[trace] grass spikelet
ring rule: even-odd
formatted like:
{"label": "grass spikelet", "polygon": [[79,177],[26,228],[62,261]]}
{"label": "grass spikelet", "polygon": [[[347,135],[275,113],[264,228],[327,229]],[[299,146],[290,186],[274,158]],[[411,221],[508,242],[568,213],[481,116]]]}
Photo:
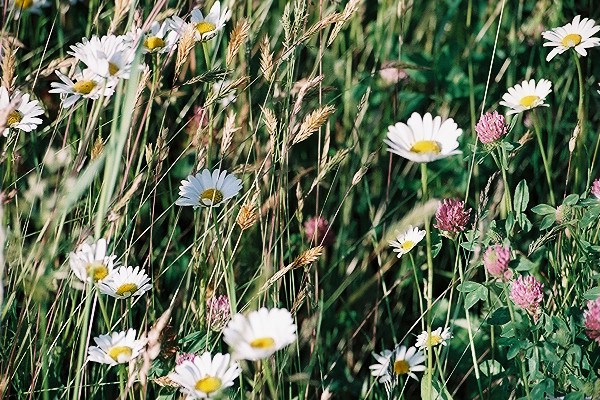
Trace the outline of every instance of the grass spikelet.
{"label": "grass spikelet", "polygon": [[342,18],[338,21],[332,30],[329,38],[327,44],[328,48],[331,45],[341,30],[343,26],[353,15],[358,9],[362,0],[350,0],[346,5],[344,10],[342,14]]}
{"label": "grass spikelet", "polygon": [[305,97],[308,93],[317,87],[323,80],[324,76],[323,75],[319,75],[315,77],[307,80],[303,84],[298,91],[297,98],[294,105],[292,112],[292,116],[294,117],[298,114],[300,110]]}
{"label": "grass spikelet", "polygon": [[264,292],[276,282],[280,279],[291,270],[307,266],[318,260],[319,257],[323,254],[324,248],[323,246],[317,246],[303,252],[290,264],[278,271],[270,278],[267,281],[260,290],[260,292]]}
{"label": "grass spikelet", "polygon": [[0,64],[2,72],[1,85],[8,89],[10,91],[14,82],[15,70],[16,61],[15,50],[12,46],[8,45],[3,46],[3,54],[2,63]]}
{"label": "grass spikelet", "polygon": [[242,45],[248,37],[250,25],[246,19],[241,19],[236,25],[231,33],[229,43],[227,48],[226,61],[225,65],[229,67],[233,60],[233,59],[238,53]]}
{"label": "grass spikelet", "polygon": [[240,130],[242,128],[235,126],[236,113],[230,113],[227,117],[225,122],[225,126],[224,126],[220,152],[222,157],[226,154],[231,144],[234,133]]}
{"label": "grass spikelet", "polygon": [[113,18],[111,19],[111,23],[109,29],[109,33],[114,33],[117,29],[119,25],[123,20],[130,8],[131,4],[131,0],[116,0],[114,9]]}
{"label": "grass spikelet", "polygon": [[324,124],[335,111],[335,106],[327,105],[312,112],[306,116],[299,129],[297,133],[292,140],[292,144],[296,144],[305,140],[311,136],[315,132]]}
{"label": "grass spikelet", "polygon": [[261,41],[260,46],[260,69],[266,81],[273,82],[274,74],[274,69],[273,54],[270,50],[270,40],[268,35],[265,35]]}
{"label": "grass spikelet", "polygon": [[241,207],[237,217],[236,222],[242,231],[247,230],[255,224],[258,219],[258,215],[257,208],[253,201],[249,201],[251,202],[244,203]]}
{"label": "grass spikelet", "polygon": [[175,67],[175,80],[178,77],[184,64],[187,62],[189,55],[195,44],[195,40],[194,37],[195,33],[193,27],[189,26],[186,26],[183,31],[180,39],[178,44],[177,51]]}
{"label": "grass spikelet", "polygon": [[101,136],[98,136],[92,147],[90,154],[90,157],[92,161],[93,161],[99,158],[102,153],[104,149],[105,144]]}
{"label": "grass spikelet", "polygon": [[265,122],[265,126],[270,137],[274,144],[276,138],[278,123],[277,117],[276,117],[274,111],[269,108],[262,108],[262,112]]}

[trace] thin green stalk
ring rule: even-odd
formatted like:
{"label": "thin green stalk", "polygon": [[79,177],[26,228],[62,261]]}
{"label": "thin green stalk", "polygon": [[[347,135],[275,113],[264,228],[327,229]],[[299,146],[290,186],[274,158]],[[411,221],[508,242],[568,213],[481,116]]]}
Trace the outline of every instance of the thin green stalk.
{"label": "thin green stalk", "polygon": [[88,329],[90,321],[90,315],[93,295],[92,294],[92,288],[93,284],[91,281],[86,284],[85,296],[85,302],[81,332],[79,344],[77,364],[74,387],[74,393],[71,399],[78,399],[81,387],[82,371],[83,363],[85,358],[87,341]]}
{"label": "thin green stalk", "polygon": [[[417,288],[418,299],[419,299],[418,303],[420,314],[421,315],[425,314],[424,313],[422,302],[422,294],[418,277],[417,269],[412,254],[409,254],[410,260],[414,275],[416,290]],[[421,329],[424,330],[425,328],[425,322],[421,317]]]}
{"label": "thin green stalk", "polygon": [[274,382],[273,378],[272,371],[269,364],[269,359],[266,359],[262,361],[263,372],[267,381],[267,385],[269,389],[272,399],[277,399],[279,398],[277,392]]}
{"label": "thin green stalk", "polygon": [[540,128],[539,125],[539,121],[535,110],[532,111],[533,122],[534,128],[539,149],[541,154],[549,190],[551,205],[556,205],[555,199],[554,192],[552,184],[551,172],[549,162],[548,162],[545,149],[543,145]]}
{"label": "thin green stalk", "polygon": [[[427,284],[427,313],[426,317],[428,339],[431,335],[433,314],[432,308],[433,298],[433,271],[431,235],[429,218],[426,217],[424,222],[426,233],[426,247],[428,271]],[[430,340],[428,340],[427,347],[427,358],[428,362],[427,369],[427,381],[426,383],[429,389],[429,393],[432,393],[433,355],[433,349]],[[421,167],[422,199],[424,203],[428,197],[428,187],[427,164],[422,162]]]}
{"label": "thin green stalk", "polygon": [[[575,51],[572,51],[573,57],[574,58],[577,70],[579,87],[579,93],[578,110],[577,114],[578,120],[579,131],[577,140],[579,144],[575,147],[578,148],[576,158],[577,162],[575,164],[575,187],[578,187],[580,175],[579,172],[586,157],[584,157],[585,145],[585,109],[584,105],[585,95],[584,81],[580,61],[578,55]],[[589,171],[586,182],[589,182]]]}

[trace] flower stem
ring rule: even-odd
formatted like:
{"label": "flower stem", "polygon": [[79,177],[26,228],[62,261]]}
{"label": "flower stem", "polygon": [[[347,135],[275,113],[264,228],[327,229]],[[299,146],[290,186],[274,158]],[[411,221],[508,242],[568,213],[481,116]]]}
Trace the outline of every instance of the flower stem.
{"label": "flower stem", "polygon": [[[432,251],[430,225],[430,221],[428,217],[426,217],[424,222],[426,233],[426,247],[428,271],[427,280],[427,313],[426,317],[427,329],[427,336],[429,339],[431,335],[433,314],[432,310],[433,294],[433,272]],[[427,369],[427,384],[430,393],[432,393],[433,355],[433,350],[430,339],[428,340],[427,347],[427,358],[428,362]],[[421,163],[421,170],[422,196],[422,201],[425,202],[428,197],[428,182],[427,167],[426,163]]]}
{"label": "flower stem", "polygon": [[578,110],[577,114],[579,130],[579,138],[577,138],[579,151],[577,153],[576,157],[577,162],[575,164],[575,187],[577,187],[579,182],[579,171],[585,158],[583,157],[583,153],[585,146],[585,117],[584,96],[585,92],[583,76],[579,58],[576,52],[572,51],[573,56],[576,65],[578,77],[579,89]]}
{"label": "flower stem", "polygon": [[545,171],[547,183],[548,183],[551,205],[556,205],[553,188],[551,176],[550,167],[542,141],[541,133],[537,116],[536,111],[532,109],[533,123],[535,132],[543,163]]}
{"label": "flower stem", "polygon": [[87,343],[87,336],[90,319],[90,315],[93,295],[92,294],[92,282],[88,282],[86,285],[84,310],[81,333],[79,344],[77,367],[75,373],[74,392],[73,399],[79,399],[79,395],[82,376],[82,369],[86,351]]}

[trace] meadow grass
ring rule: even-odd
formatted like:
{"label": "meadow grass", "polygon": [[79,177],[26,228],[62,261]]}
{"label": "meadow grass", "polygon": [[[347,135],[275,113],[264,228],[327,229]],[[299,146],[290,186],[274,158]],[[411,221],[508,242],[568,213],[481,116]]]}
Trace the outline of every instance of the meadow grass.
{"label": "meadow grass", "polygon": [[[599,49],[592,44],[584,57],[571,48],[548,61],[542,33],[569,23],[576,17],[600,19],[596,0],[305,1],[222,1],[215,20],[207,14],[215,2],[8,0],[1,5],[0,177],[0,399],[152,398],[319,399],[495,399],[600,398],[600,256],[600,174],[597,164],[600,136]],[[458,127],[407,148],[410,157],[389,151],[392,125],[416,118],[430,114]],[[511,116],[504,96],[509,88],[530,79],[551,81],[551,93],[541,96]],[[75,44],[111,35],[119,59],[102,52],[72,52]],[[56,90],[61,74],[74,80],[69,90],[78,96],[70,106]],[[25,102],[38,101],[42,121],[25,126]],[[206,173],[227,170],[227,182],[212,182]],[[168,19],[164,36],[151,25]],[[188,177],[206,170],[202,185]],[[456,145],[445,144],[452,133],[459,137]]]}

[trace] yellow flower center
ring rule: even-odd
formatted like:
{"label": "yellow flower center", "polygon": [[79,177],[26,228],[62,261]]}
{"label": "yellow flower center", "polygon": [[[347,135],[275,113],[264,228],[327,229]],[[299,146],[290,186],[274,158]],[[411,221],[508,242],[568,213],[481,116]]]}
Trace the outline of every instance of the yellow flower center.
{"label": "yellow flower center", "polygon": [[581,35],[574,33],[566,35],[562,40],[561,43],[564,47],[574,47],[581,43],[582,37]]}
{"label": "yellow flower center", "polygon": [[195,389],[204,393],[210,394],[220,389],[222,384],[221,380],[217,377],[207,376],[197,381],[195,385]]}
{"label": "yellow flower center", "polygon": [[428,340],[427,343],[427,345],[433,347],[441,343],[443,340],[442,336],[438,335],[431,335]]}
{"label": "yellow flower center", "polygon": [[127,283],[120,285],[116,290],[116,294],[120,295],[121,296],[126,296],[126,297],[130,296],[137,291],[138,287],[136,284],[132,283]]}
{"label": "yellow flower center", "polygon": [[216,25],[210,22],[204,21],[195,25],[195,29],[201,34],[203,34],[211,32],[215,30],[216,29]]}
{"label": "yellow flower center", "polygon": [[17,110],[10,112],[6,121],[6,126],[11,127],[19,123],[22,121],[23,115]]}
{"label": "yellow flower center", "polygon": [[405,360],[398,360],[394,362],[393,369],[395,374],[398,375],[402,375],[406,374],[410,371],[410,367],[409,363]]}
{"label": "yellow flower center", "polygon": [[31,7],[33,3],[33,0],[14,0],[14,2],[15,8],[23,10],[27,9]]}
{"label": "yellow flower center", "polygon": [[441,145],[439,142],[431,140],[421,140],[423,141],[418,141],[413,144],[410,151],[419,154],[439,154],[441,151]]}
{"label": "yellow flower center", "polygon": [[129,361],[132,355],[132,348],[127,346],[114,346],[107,352],[108,356],[112,358],[114,361],[120,363],[124,362]]}
{"label": "yellow flower center", "polygon": [[222,192],[216,189],[208,189],[204,191],[203,191],[200,196],[200,202],[206,205],[210,205],[217,204],[223,201],[224,196]]}
{"label": "yellow flower center", "polygon": [[86,95],[90,93],[96,86],[96,82],[95,82],[91,80],[83,80],[76,82],[73,86],[73,90],[77,93]]}
{"label": "yellow flower center", "polygon": [[165,45],[165,41],[162,39],[156,36],[150,36],[144,41],[144,45],[148,50],[152,51],[163,48]]}
{"label": "yellow flower center", "polygon": [[249,345],[253,348],[258,349],[269,349],[275,347],[275,341],[273,338],[269,337],[263,337],[252,340]]}
{"label": "yellow flower center", "polygon": [[109,62],[108,64],[109,74],[112,76],[116,75],[120,70],[120,69],[116,64]]}
{"label": "yellow flower center", "polygon": [[414,242],[410,240],[407,240],[401,244],[401,246],[402,250],[407,251],[411,250],[415,245],[415,243]]}
{"label": "yellow flower center", "polygon": [[519,102],[521,106],[528,108],[533,107],[538,102],[540,98],[538,96],[534,95],[530,95],[528,96],[524,96]]}
{"label": "yellow flower center", "polygon": [[105,265],[101,263],[97,262],[95,263],[91,263],[86,266],[86,271],[88,276],[92,277],[93,281],[96,282],[101,280],[107,277],[108,273],[108,269],[106,265]]}

